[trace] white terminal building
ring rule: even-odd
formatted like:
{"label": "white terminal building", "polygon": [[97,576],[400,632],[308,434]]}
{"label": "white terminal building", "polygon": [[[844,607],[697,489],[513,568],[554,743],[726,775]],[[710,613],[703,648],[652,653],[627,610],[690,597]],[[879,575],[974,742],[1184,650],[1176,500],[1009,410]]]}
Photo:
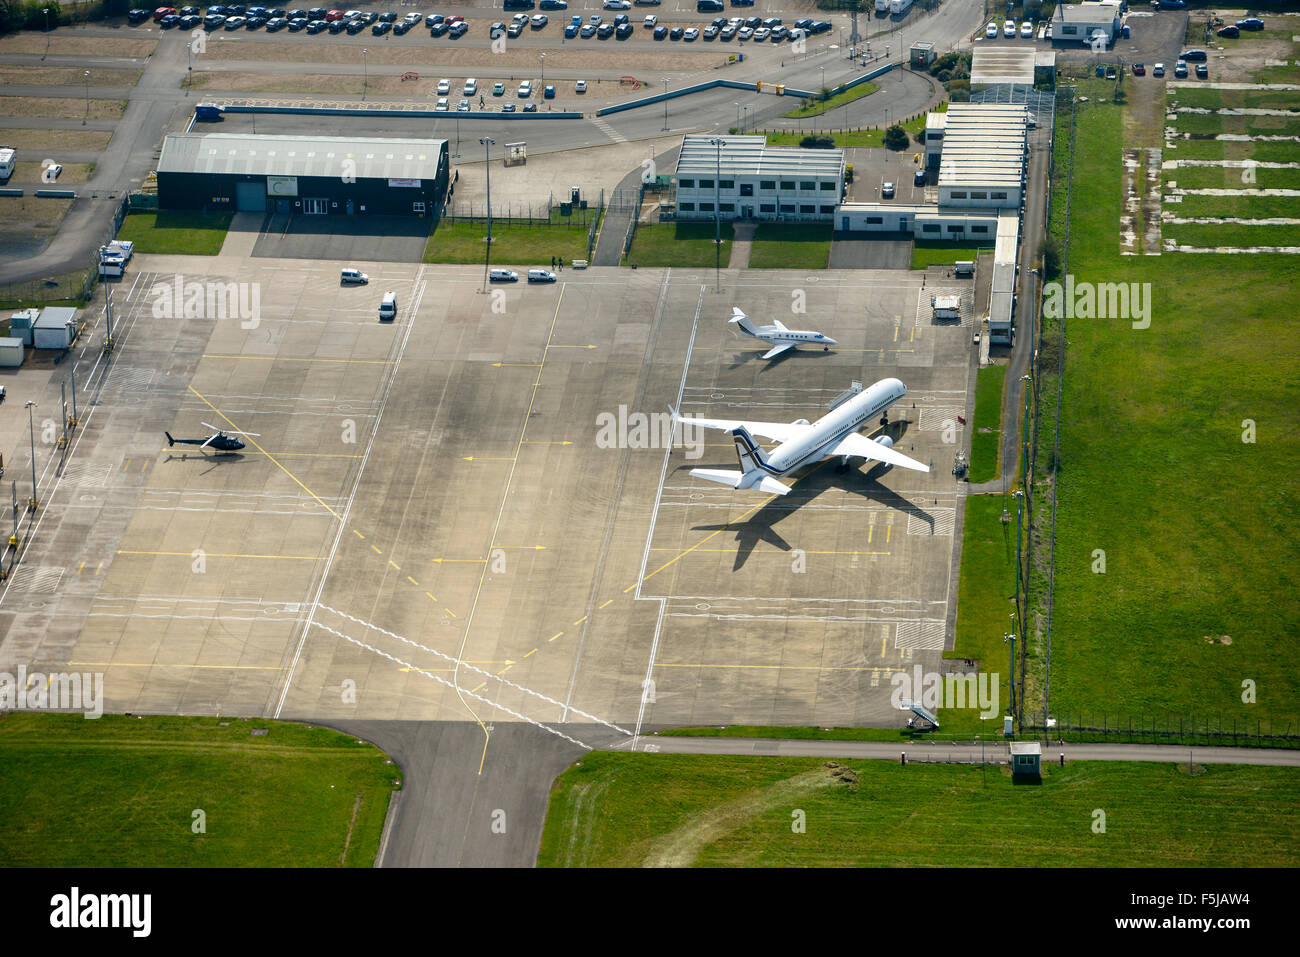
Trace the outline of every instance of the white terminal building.
{"label": "white terminal building", "polygon": [[1014,294],[1020,215],[1026,189],[1028,109],[1023,103],[952,103],[946,113],[931,113],[927,118],[924,149],[927,167],[939,169],[935,203],[904,205],[885,201],[843,204],[835,211],[835,229],[840,232],[911,233],[914,239],[944,242],[986,242],[994,251],[988,334],[992,344],[1011,344],[1013,333]]}
{"label": "white terminal building", "polygon": [[676,168],[676,214],[678,219],[745,219],[796,221],[832,221],[844,195],[845,162],[843,150],[768,146],[763,135],[717,136],[685,135]]}

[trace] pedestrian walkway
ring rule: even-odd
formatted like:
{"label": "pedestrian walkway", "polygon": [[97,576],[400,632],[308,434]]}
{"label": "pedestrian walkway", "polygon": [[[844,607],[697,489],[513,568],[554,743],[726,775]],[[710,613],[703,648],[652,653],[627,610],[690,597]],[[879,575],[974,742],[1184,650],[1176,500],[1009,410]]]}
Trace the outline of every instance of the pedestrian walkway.
{"label": "pedestrian walkway", "polygon": [[756,230],[756,224],[737,222],[733,224],[734,232],[734,238],[728,265],[729,269],[743,269],[748,268],[754,235]]}
{"label": "pedestrian walkway", "polygon": [[261,212],[236,212],[233,217],[219,256],[227,258],[235,257],[240,258],[250,257],[260,233],[262,222],[265,214]]}

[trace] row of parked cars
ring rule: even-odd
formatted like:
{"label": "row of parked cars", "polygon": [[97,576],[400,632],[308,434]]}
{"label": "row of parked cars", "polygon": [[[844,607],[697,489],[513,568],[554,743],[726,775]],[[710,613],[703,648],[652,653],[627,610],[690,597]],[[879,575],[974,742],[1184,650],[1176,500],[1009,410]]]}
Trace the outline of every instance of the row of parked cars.
{"label": "row of parked cars", "polygon": [[[1005,38],[1015,38],[1018,31],[1020,38],[1034,38],[1034,24],[1032,20],[1024,20],[1017,29],[1016,20],[1008,18],[1003,24],[1002,31]],[[998,24],[994,22],[989,22],[986,27],[986,38],[993,39],[998,36]]]}
{"label": "row of parked cars", "polygon": [[[152,11],[142,8],[130,10],[128,17],[129,23],[138,24],[151,19],[165,29],[175,27],[190,29],[201,26],[210,30],[265,29],[270,32],[286,29],[291,32],[357,34],[369,27],[373,35],[403,35],[422,22],[430,29],[431,36],[449,35],[456,39],[468,32],[468,23],[464,17],[410,12],[400,19],[393,11],[382,12],[318,8],[292,9],[234,4],[209,6],[204,14],[198,6],[161,7]],[[560,4],[565,0],[549,0]]]}

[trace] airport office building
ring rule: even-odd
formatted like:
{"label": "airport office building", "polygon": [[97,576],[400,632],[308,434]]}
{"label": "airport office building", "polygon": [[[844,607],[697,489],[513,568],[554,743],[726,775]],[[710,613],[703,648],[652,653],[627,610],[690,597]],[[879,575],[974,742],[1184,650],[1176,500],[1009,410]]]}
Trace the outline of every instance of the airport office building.
{"label": "airport office building", "polygon": [[187,133],[166,135],[157,168],[159,206],[163,209],[227,209],[231,211],[293,213],[309,215],[440,215],[448,188],[449,162],[446,140],[416,139]]}
{"label": "airport office building", "polygon": [[685,135],[676,168],[676,214],[678,219],[713,219],[716,211],[724,219],[742,219],[831,222],[844,193],[845,160],[843,150],[770,147],[762,135],[721,136]]}

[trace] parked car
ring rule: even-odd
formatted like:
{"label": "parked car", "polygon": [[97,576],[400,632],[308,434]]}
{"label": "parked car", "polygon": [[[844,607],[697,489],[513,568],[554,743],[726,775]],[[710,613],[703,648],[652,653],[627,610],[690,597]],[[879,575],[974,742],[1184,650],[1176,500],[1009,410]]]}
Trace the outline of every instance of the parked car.
{"label": "parked car", "polygon": [[711,41],[717,38],[721,28],[711,25],[703,30],[702,36],[705,41]]}
{"label": "parked car", "polygon": [[518,273],[511,270],[500,268],[490,270],[489,277],[491,282],[518,282]]}
{"label": "parked car", "polygon": [[585,80],[577,80],[575,86],[575,93],[584,95],[587,90],[587,84]]}
{"label": "parked car", "polygon": [[1181,10],[1187,8],[1186,0],[1159,0],[1158,9],[1165,10]]}
{"label": "parked car", "polygon": [[683,38],[685,31],[683,27],[675,27],[670,30],[669,35],[670,40],[678,41]]}
{"label": "parked car", "polygon": [[509,38],[517,38],[521,35],[524,27],[528,22],[526,18],[522,21],[514,21],[506,28],[506,33]]}
{"label": "parked car", "polygon": [[923,169],[919,169],[914,172],[914,187],[924,187],[927,183],[927,172]]}
{"label": "parked car", "polygon": [[531,17],[530,22],[531,29],[536,30],[542,29],[549,23],[549,17],[545,14],[540,14],[540,13]]}
{"label": "parked car", "polygon": [[512,102],[507,102],[502,105],[501,112],[504,113],[512,113],[516,112],[516,104]]}
{"label": "parked car", "polygon": [[137,8],[129,11],[128,16],[128,22],[133,25],[139,24],[149,19],[151,15],[150,10]]}
{"label": "parked car", "polygon": [[668,32],[668,27],[661,25],[654,28],[652,34],[653,40],[661,41],[667,38]]}
{"label": "parked car", "polygon": [[1145,67],[1143,63],[1134,63],[1132,66],[1132,71],[1135,76],[1144,76],[1146,72]]}
{"label": "parked car", "polygon": [[527,102],[523,108],[523,112],[537,112],[538,110],[537,104],[534,102]]}
{"label": "parked car", "polygon": [[604,0],[602,5],[604,10],[629,10],[632,6],[630,0]]}
{"label": "parked car", "polygon": [[463,96],[468,97],[475,95],[477,92],[477,82],[475,78],[467,78],[463,87]]}
{"label": "parked car", "polygon": [[1198,79],[1204,79],[1208,78],[1208,67],[1204,64],[1197,64],[1195,67],[1195,74]]}
{"label": "parked car", "polygon": [[462,20],[451,25],[448,32],[450,37],[454,39],[461,37],[468,31],[468,25],[466,21]]}
{"label": "parked car", "polygon": [[1225,38],[1238,38],[1240,32],[1238,27],[1234,25],[1227,25],[1217,30],[1217,36]]}
{"label": "parked car", "polygon": [[555,98],[555,87],[549,84],[544,86],[543,93],[543,97],[546,99],[551,99]]}
{"label": "parked car", "polygon": [[1028,38],[1032,39],[1034,34],[1034,29],[1032,21],[1026,20],[1021,24],[1020,31],[1021,38]]}
{"label": "parked car", "polygon": [[567,4],[566,0],[541,0],[539,7],[542,10],[563,10],[567,9]]}
{"label": "parked car", "polygon": [[439,21],[430,26],[430,33],[431,37],[439,37],[449,33],[449,25],[444,21]]}
{"label": "parked car", "polygon": [[426,27],[431,27],[435,24],[444,22],[445,18],[442,14],[429,14],[424,19]]}
{"label": "parked car", "polygon": [[583,25],[580,31],[580,38],[591,38],[596,34],[597,26],[594,24],[588,23]]}
{"label": "parked car", "polygon": [[449,79],[442,79],[437,83],[436,93],[439,95],[449,95],[450,91],[450,83]]}
{"label": "parked car", "polygon": [[1165,67],[1163,63],[1157,63],[1153,65],[1152,72],[1153,77],[1161,77],[1165,76]]}
{"label": "parked car", "polygon": [[658,17],[655,15],[647,15],[644,19],[643,24],[646,29],[653,29],[658,23]]}
{"label": "parked car", "polygon": [[625,40],[631,37],[634,31],[631,24],[626,22],[616,26],[615,35],[618,40]]}
{"label": "parked car", "polygon": [[1179,59],[1188,62],[1208,62],[1208,57],[1207,52],[1203,49],[1190,49],[1181,53]]}
{"label": "parked car", "polygon": [[986,27],[986,38],[996,38],[998,34],[998,28],[996,23],[990,22]]}
{"label": "parked car", "polygon": [[469,112],[471,109],[471,105],[469,100],[465,98],[461,98],[458,103],[457,110],[459,112]]}
{"label": "parked car", "polygon": [[688,28],[684,31],[683,38],[684,42],[694,42],[699,36],[699,30],[695,28]]}
{"label": "parked car", "polygon": [[1174,74],[1176,78],[1187,78],[1188,74],[1187,64],[1182,59],[1176,62]]}
{"label": "parked car", "polygon": [[449,110],[449,102],[447,97],[439,97],[436,103],[435,111],[445,111]]}
{"label": "parked car", "polygon": [[530,98],[532,87],[531,80],[522,80],[517,87],[517,98]]}
{"label": "parked car", "polygon": [[882,199],[889,199],[894,198],[895,192],[895,183],[891,181],[882,182],[881,193]]}
{"label": "parked car", "polygon": [[497,82],[493,84],[492,95],[495,96],[503,96],[506,90],[506,86],[504,82]]}
{"label": "parked car", "polygon": [[1265,29],[1265,23],[1261,18],[1251,17],[1236,21],[1235,25],[1241,30],[1254,31],[1261,31]]}
{"label": "parked car", "polygon": [[377,36],[387,34],[392,28],[392,23],[382,20],[375,23],[371,26],[372,34]]}
{"label": "parked car", "polygon": [[368,275],[355,268],[343,268],[341,271],[341,285],[360,285],[368,283]]}
{"label": "parked car", "polygon": [[530,283],[553,283],[557,281],[557,276],[554,272],[543,269],[529,269],[526,280]]}
{"label": "parked car", "polygon": [[737,33],[737,37],[738,41],[746,41],[752,38],[753,34],[753,29],[746,26],[742,26]]}
{"label": "parked car", "polygon": [[507,28],[505,23],[501,22],[493,22],[489,28],[489,38],[494,39],[505,33]]}
{"label": "parked car", "polygon": [[597,29],[597,36],[599,39],[606,40],[613,36],[615,32],[615,25],[612,23],[603,23]]}
{"label": "parked car", "polygon": [[565,38],[572,38],[577,37],[581,28],[578,24],[570,23],[565,26],[564,33]]}
{"label": "parked car", "polygon": [[1004,23],[1003,28],[1003,33],[1005,38],[1015,38],[1016,34],[1016,25],[1015,21],[1011,19],[1007,19]]}

